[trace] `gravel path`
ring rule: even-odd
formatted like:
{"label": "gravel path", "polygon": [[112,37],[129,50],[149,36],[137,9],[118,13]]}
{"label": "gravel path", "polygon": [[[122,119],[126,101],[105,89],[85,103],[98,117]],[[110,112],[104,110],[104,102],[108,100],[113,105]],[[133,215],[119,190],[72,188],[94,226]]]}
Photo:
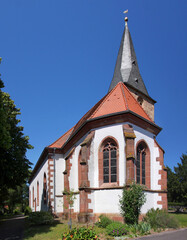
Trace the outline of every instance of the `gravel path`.
{"label": "gravel path", "polygon": [[22,240],[23,238],[23,234],[25,218],[24,216],[16,216],[10,219],[7,219],[4,221],[0,223],[0,240]]}

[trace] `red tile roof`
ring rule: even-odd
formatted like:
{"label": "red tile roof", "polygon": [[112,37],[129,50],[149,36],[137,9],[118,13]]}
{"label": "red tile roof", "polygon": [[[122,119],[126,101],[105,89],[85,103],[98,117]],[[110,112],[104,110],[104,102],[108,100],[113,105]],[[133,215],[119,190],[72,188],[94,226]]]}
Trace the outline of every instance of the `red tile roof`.
{"label": "red tile roof", "polygon": [[67,140],[71,134],[74,128],[73,126],[70,130],[69,130],[58,139],[53,143],[47,147],[51,148],[61,148],[63,145]]}
{"label": "red tile roof", "polygon": [[120,82],[106,95],[93,107],[81,118],[77,124],[63,135],[56,141],[52,144],[47,147],[54,148],[52,147],[61,148],[63,145],[68,139],[70,137],[88,120],[107,115],[122,112],[129,110],[133,112],[147,120],[153,122],[144,110],[125,85],[121,82]]}
{"label": "red tile roof", "polygon": [[33,171],[33,173],[30,179],[30,183],[31,182],[34,175],[40,165],[42,160],[45,156],[45,152],[52,148],[63,148],[64,144],[77,132],[80,127],[82,127],[87,120],[91,120],[96,118],[126,111],[131,111],[135,113],[145,119],[149,121],[155,125],[154,123],[146,113],[142,107],[137,101],[125,85],[121,82],[120,82],[106,95],[93,107],[82,117],[76,125],[69,130],[53,143],[47,147],[45,148],[38,161]]}
{"label": "red tile roof", "polygon": [[92,119],[98,117],[106,115],[120,112],[129,110],[152,122],[152,121],[142,107],[134,97],[126,86],[121,82],[119,82],[103,99],[100,103],[99,105],[88,119]]}

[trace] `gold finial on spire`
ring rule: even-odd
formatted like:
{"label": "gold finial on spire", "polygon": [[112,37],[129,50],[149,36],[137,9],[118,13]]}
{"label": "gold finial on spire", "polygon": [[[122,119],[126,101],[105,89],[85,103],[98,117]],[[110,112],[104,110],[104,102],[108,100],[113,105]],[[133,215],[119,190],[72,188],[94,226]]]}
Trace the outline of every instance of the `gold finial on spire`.
{"label": "gold finial on spire", "polygon": [[[127,25],[128,19],[128,17],[125,17],[125,22]],[[128,13],[128,9],[123,12],[125,14],[127,14]]]}

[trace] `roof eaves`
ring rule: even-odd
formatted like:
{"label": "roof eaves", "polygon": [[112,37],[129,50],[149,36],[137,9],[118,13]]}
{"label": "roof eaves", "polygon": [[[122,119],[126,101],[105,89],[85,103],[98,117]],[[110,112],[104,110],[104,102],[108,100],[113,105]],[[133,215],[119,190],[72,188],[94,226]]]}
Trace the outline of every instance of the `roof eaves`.
{"label": "roof eaves", "polygon": [[161,147],[159,143],[157,141],[155,136],[154,139],[159,148],[163,151],[164,154],[165,152],[165,150]]}
{"label": "roof eaves", "polygon": [[159,130],[159,132],[163,129],[157,125],[153,122],[149,120],[148,120],[141,116],[135,113],[130,110],[125,110],[127,111],[116,112],[118,113],[113,113],[97,117],[89,119],[88,119],[74,132],[64,144],[61,149],[63,149],[74,136],[89,122],[90,122],[101,119],[107,118],[111,116],[119,115],[127,113],[129,113],[137,117],[155,127]]}
{"label": "roof eaves", "polygon": [[33,179],[36,172],[40,166],[43,161],[45,157],[45,154],[48,153],[48,147],[45,147],[42,152],[33,170],[32,171],[31,175],[28,182],[29,182],[29,185]]}

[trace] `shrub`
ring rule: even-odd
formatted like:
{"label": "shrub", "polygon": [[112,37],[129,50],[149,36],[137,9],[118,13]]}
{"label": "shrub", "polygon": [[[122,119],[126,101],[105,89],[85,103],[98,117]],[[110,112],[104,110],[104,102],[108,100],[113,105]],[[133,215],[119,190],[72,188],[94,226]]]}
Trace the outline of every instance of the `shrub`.
{"label": "shrub", "polygon": [[30,207],[28,206],[26,206],[24,210],[24,215],[29,215],[32,211]]}
{"label": "shrub", "polygon": [[47,212],[40,211],[42,212],[33,212],[29,214],[28,220],[31,226],[32,225],[49,225],[53,223],[54,222],[53,215],[52,217],[51,213]]}
{"label": "shrub", "polygon": [[165,229],[166,228],[177,228],[179,227],[179,223],[178,223],[177,219],[170,215],[164,210],[161,210],[157,208],[156,210],[152,208],[152,209],[149,210],[144,218],[144,221],[149,223],[154,230],[158,229],[159,228]]}
{"label": "shrub", "polygon": [[127,226],[124,224],[120,222],[114,222],[110,224],[106,227],[106,228],[108,235],[115,236],[115,237],[120,236],[126,235],[128,233]]}
{"label": "shrub", "polygon": [[18,209],[14,209],[13,212],[14,216],[15,215],[21,214],[20,210]]}
{"label": "shrub", "polygon": [[80,228],[74,228],[68,232],[63,234],[62,235],[62,240],[79,239],[87,240],[88,239],[92,240],[99,239],[94,230],[89,228],[82,227]]}
{"label": "shrub", "polygon": [[174,202],[168,202],[168,206],[176,206],[185,207],[186,206],[185,203],[180,202],[182,203]]}
{"label": "shrub", "polygon": [[99,221],[95,223],[95,225],[102,228],[106,228],[107,226],[113,222],[112,220],[107,217],[103,215],[100,215],[99,217]]}
{"label": "shrub", "polygon": [[137,227],[138,232],[142,235],[149,234],[151,229],[151,225],[149,223],[145,222],[142,222],[138,224]]}
{"label": "shrub", "polygon": [[145,193],[143,192],[144,188],[141,186],[137,184],[133,184],[131,185],[130,185],[129,189],[127,189],[124,187],[122,195],[119,202],[120,202],[121,213],[124,218],[124,219],[127,224],[131,224],[138,223],[139,213],[140,215],[141,208],[146,201]]}

